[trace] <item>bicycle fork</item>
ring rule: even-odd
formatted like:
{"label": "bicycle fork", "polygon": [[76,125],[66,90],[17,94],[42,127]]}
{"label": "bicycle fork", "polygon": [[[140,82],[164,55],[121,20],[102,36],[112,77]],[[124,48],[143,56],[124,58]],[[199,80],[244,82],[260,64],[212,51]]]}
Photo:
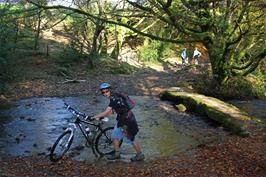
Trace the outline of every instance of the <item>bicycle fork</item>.
{"label": "bicycle fork", "polygon": [[[72,128],[67,128],[65,131],[65,132],[70,131],[70,136],[68,138],[67,143],[64,144],[63,147],[64,148],[68,146],[69,144],[70,142],[71,144],[71,141],[74,137],[75,127],[74,129]],[[62,143],[63,139],[62,138],[59,142],[59,144],[62,148]]]}

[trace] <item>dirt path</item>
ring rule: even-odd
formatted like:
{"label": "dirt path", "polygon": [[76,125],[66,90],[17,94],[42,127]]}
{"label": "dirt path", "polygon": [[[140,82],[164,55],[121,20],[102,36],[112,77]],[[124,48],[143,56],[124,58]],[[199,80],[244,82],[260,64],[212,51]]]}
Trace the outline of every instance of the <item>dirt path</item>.
{"label": "dirt path", "polygon": [[[44,61],[39,61],[37,60],[25,67],[31,72],[26,73],[27,77],[20,82],[12,83],[9,88],[11,90],[5,96],[12,99],[19,99],[27,97],[40,96],[59,96],[82,95],[86,94],[93,95],[98,94],[98,87],[101,82],[109,82],[116,90],[128,92],[131,95],[158,95],[165,89],[175,86],[176,83],[194,80],[199,72],[206,70],[204,67],[198,67],[199,70],[193,69],[181,71],[179,66],[172,67],[146,68],[128,75],[124,74],[107,74],[95,73],[91,74],[86,71],[77,69],[70,72],[69,76],[65,77],[59,76],[55,76],[54,73],[56,72],[53,65]],[[66,82],[68,80],[72,80],[79,81],[81,82]],[[82,68],[86,67],[80,66]]]}
{"label": "dirt path", "polygon": [[179,79],[175,77],[174,78],[174,74],[161,74],[154,71],[149,71],[145,72],[137,73],[130,75],[113,75],[103,74],[91,77],[89,76],[78,76],[77,79],[84,81],[77,83],[62,83],[66,80],[62,79],[55,82],[47,84],[47,81],[38,80],[34,81],[29,81],[25,82],[20,85],[14,85],[12,89],[12,95],[17,95],[16,97],[18,98],[36,96],[56,96],[79,95],[88,94],[92,95],[97,94],[98,88],[101,82],[108,82],[117,90],[123,90],[127,91],[131,95],[158,95],[162,89],[167,88],[174,82],[175,82]]}

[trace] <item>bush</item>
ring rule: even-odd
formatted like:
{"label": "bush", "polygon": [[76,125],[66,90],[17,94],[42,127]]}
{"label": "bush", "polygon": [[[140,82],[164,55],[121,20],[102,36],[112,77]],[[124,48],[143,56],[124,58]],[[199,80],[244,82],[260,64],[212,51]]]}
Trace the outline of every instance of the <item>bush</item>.
{"label": "bush", "polygon": [[20,75],[17,73],[21,72],[15,69],[16,64],[15,66],[14,64],[14,58],[12,56],[8,55],[8,56],[4,58],[0,56],[0,72],[0,93],[7,91],[8,87],[8,83],[16,78],[16,77]]}
{"label": "bush", "polygon": [[159,47],[159,43],[157,41],[153,42],[149,42],[148,40],[145,40],[143,46],[138,49],[139,55],[140,60],[143,61],[149,61],[147,62],[157,61],[158,57],[158,52],[157,48]]}
{"label": "bush", "polygon": [[232,78],[225,84],[221,86],[217,86],[219,85],[214,81],[210,79],[205,76],[204,77],[200,77],[194,84],[194,88],[200,92],[201,93],[215,97],[223,99],[249,99],[258,98],[265,99],[266,97],[266,88],[264,80],[261,79],[252,75],[248,75],[250,76],[242,77],[236,77]]}
{"label": "bush", "polygon": [[83,54],[79,52],[79,51],[75,49],[70,46],[66,46],[61,50],[57,51],[57,53],[52,54],[52,57],[51,57],[55,62],[65,66],[69,65],[74,63],[83,61],[87,56],[86,54]]}
{"label": "bush", "polygon": [[146,39],[144,42],[143,46],[139,47],[138,50],[140,60],[146,62],[157,62],[161,60],[161,58],[171,55],[172,51],[170,45],[172,44],[161,42],[162,41],[152,40]]}

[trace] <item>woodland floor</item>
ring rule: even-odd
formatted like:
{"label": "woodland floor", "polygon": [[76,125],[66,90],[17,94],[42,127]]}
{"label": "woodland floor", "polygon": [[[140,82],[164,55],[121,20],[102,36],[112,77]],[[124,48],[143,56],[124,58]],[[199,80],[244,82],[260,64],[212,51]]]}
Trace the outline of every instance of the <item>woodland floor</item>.
{"label": "woodland floor", "polygon": [[[181,154],[175,154],[165,158],[148,161],[133,163],[114,162],[96,163],[91,163],[74,161],[70,159],[65,159],[57,163],[50,162],[47,156],[25,157],[17,157],[6,160],[0,161],[0,176],[24,176],[34,177],[45,176],[51,176],[55,177],[66,176],[144,176],[224,176],[248,176],[246,177],[266,176],[266,133],[259,130],[254,132],[252,136],[247,138],[242,138],[237,136],[231,135],[227,137],[221,142],[201,146]],[[77,72],[73,72],[67,78],[71,80],[81,80],[77,83],[63,83],[66,79],[66,77],[55,77],[51,75],[52,71],[53,65],[41,60],[27,65],[31,71],[22,81],[14,83],[10,86],[10,91],[4,97],[11,100],[37,96],[60,96],[81,95],[88,94],[93,95],[98,94],[98,85],[105,81],[110,83],[118,90],[125,90],[131,95],[151,95],[158,96],[163,90],[173,86],[179,82],[192,82],[199,74],[207,69],[201,68],[177,72],[175,67],[171,69],[164,67],[159,71],[151,68],[136,72],[129,75],[95,74],[91,75],[83,71]],[[34,74],[35,78],[31,78]]]}

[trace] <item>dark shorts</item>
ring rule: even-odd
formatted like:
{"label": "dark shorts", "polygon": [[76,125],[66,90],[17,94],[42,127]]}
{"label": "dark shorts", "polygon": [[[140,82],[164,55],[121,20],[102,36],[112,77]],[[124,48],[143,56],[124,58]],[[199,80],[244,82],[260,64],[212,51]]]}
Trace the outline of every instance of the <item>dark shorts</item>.
{"label": "dark shorts", "polygon": [[133,113],[131,112],[129,112],[126,116],[120,115],[120,116],[118,115],[117,119],[118,121],[117,125],[118,129],[120,127],[125,129],[126,127],[126,130],[129,135],[130,138],[131,136],[133,140],[134,138],[138,132],[139,130],[137,122]]}
{"label": "dark shorts", "polygon": [[119,139],[119,140],[123,139],[123,143],[124,142],[128,144],[131,144],[132,145],[134,141],[135,137],[136,136],[132,137],[127,137],[123,134],[123,130],[124,131],[122,127],[117,127],[117,125],[115,125],[114,130],[112,132],[111,138],[114,139]]}

